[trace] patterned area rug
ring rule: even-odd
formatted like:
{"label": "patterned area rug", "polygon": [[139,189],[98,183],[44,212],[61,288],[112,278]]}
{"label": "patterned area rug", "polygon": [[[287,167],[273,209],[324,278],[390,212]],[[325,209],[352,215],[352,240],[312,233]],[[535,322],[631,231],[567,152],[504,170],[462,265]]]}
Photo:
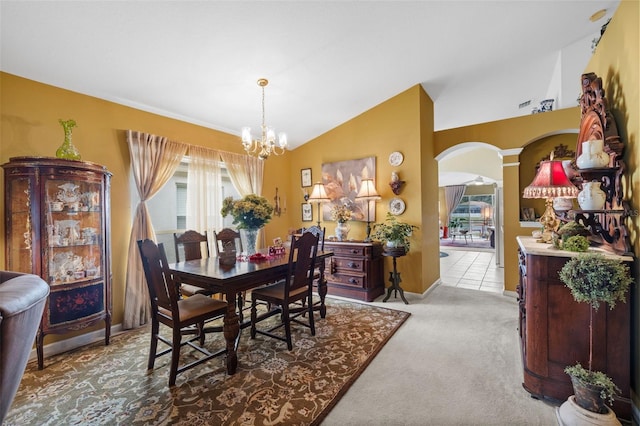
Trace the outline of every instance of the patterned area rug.
{"label": "patterned area rug", "polygon": [[[311,336],[308,328],[292,325],[294,349],[289,352],[284,342],[261,336],[251,341],[248,329],[243,330],[238,351],[239,365],[237,373],[232,376],[225,375],[224,355],[179,375],[175,388],[168,388],[168,371],[169,355],[157,359],[154,370],[148,373],[146,367],[151,333],[147,327],[113,336],[110,346],[97,343],[67,353],[45,358],[45,369],[39,372],[36,361],[29,364],[4,425],[131,425],[135,424],[156,425],[176,424],[181,425],[318,425],[326,415],[410,314],[404,312],[327,298],[327,317],[322,321],[316,313],[316,336]],[[208,334],[206,346],[212,349],[222,347],[223,339],[220,333]],[[183,348],[182,357],[188,356],[190,350]]]}

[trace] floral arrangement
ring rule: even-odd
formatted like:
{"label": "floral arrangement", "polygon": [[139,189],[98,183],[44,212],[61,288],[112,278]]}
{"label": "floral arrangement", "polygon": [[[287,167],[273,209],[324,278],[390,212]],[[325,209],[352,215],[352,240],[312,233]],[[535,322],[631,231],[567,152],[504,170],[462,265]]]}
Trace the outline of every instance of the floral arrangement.
{"label": "floral arrangement", "polygon": [[236,224],[239,229],[243,229],[260,228],[270,221],[274,209],[268,202],[266,198],[254,194],[250,194],[239,200],[235,200],[231,197],[226,197],[223,201],[223,205],[221,211],[222,216],[233,215],[233,224]]}
{"label": "floral arrangement", "polygon": [[331,211],[331,219],[340,223],[344,223],[350,220],[352,216],[352,212],[343,204],[339,204],[334,206]]}

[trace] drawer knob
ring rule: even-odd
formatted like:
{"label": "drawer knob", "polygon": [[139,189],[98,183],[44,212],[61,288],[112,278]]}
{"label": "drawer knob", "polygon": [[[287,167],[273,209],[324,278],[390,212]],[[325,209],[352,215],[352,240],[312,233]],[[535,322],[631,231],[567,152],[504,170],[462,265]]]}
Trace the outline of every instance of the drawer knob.
{"label": "drawer knob", "polygon": [[354,278],[351,278],[347,281],[351,284],[357,284],[358,282],[358,280]]}
{"label": "drawer knob", "polygon": [[358,266],[358,264],[354,262],[349,262],[347,266],[349,266],[351,268],[357,268]]}
{"label": "drawer knob", "polygon": [[356,249],[351,249],[351,253],[353,254],[357,254],[360,252]]}

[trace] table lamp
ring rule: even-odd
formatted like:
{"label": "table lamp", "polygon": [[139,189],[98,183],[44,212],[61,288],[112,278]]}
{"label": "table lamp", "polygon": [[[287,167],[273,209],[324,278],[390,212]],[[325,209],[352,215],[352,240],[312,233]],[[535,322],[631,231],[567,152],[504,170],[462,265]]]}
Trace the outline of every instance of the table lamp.
{"label": "table lamp", "polygon": [[320,182],[314,183],[314,185],[311,193],[308,198],[308,202],[312,203],[316,203],[318,207],[318,219],[317,224],[320,228],[321,215],[320,217],[320,206],[321,204],[330,200],[327,194],[324,185]]}
{"label": "table lamp", "polygon": [[367,222],[366,235],[365,242],[371,242],[370,234],[371,230],[370,209],[370,201],[380,200],[381,198],[377,192],[372,178],[362,179],[362,184],[360,189],[358,193],[355,198],[357,200],[361,200],[366,201],[367,205]]}
{"label": "table lamp", "polygon": [[553,198],[576,198],[579,191],[577,187],[571,183],[565,172],[561,161],[556,161],[552,160],[542,161],[535,177],[531,184],[524,189],[523,197],[530,199],[546,199],[546,209],[540,220],[543,230],[541,238],[537,241],[548,243],[552,243],[552,233],[559,227],[559,221],[556,216],[553,207]]}

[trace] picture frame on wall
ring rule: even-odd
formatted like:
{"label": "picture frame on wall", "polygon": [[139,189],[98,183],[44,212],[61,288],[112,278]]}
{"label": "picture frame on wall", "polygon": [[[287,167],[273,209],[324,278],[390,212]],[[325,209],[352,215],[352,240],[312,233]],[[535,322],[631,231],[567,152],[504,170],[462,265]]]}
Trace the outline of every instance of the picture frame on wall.
{"label": "picture frame on wall", "polygon": [[524,221],[536,221],[534,209],[532,208],[521,208],[521,216],[522,216],[521,220]]}
{"label": "picture frame on wall", "polygon": [[302,203],[301,205],[302,219],[303,222],[309,222],[313,220],[313,214],[312,205],[309,203]]}
{"label": "picture frame on wall", "polygon": [[304,168],[306,169],[301,169],[301,185],[303,188],[306,187],[311,187],[312,185],[312,169],[310,168]]}

